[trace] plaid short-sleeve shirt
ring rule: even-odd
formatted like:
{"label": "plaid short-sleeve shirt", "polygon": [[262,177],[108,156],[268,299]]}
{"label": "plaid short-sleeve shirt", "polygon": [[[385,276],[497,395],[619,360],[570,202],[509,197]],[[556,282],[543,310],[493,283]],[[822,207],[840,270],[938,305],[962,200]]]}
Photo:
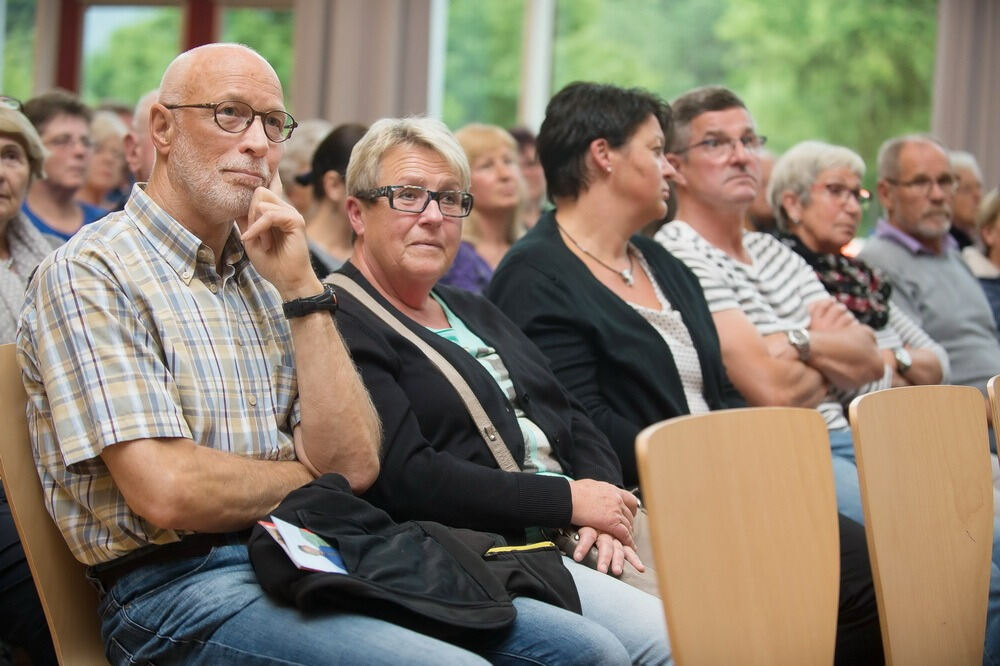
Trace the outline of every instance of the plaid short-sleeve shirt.
{"label": "plaid short-sleeve shirt", "polygon": [[294,460],[292,430],[300,421],[290,331],[276,290],[258,274],[246,257],[234,227],[225,247],[223,275],[217,273],[213,251],[166,213],[136,186],[124,210],[82,230],[41,264],[29,285],[16,339],[28,399],[28,423],[47,505],[77,559],[90,565],[114,559],[142,546],[174,542],[182,535],[157,528],[130,510],[99,455],[106,446],[142,438],[189,438],[198,444],[248,457],[272,460]]}

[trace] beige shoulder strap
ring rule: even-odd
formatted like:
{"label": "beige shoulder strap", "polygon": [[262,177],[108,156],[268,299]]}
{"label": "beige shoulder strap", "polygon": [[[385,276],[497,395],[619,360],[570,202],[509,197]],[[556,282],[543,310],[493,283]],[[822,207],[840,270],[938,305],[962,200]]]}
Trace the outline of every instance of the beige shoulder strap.
{"label": "beige shoulder strap", "polygon": [[492,453],[500,469],[510,472],[521,471],[499,433],[469,385],[456,369],[438,352],[408,328],[395,316],[379,303],[358,284],[346,275],[336,272],[324,280],[349,293],[363,305],[380,318],[396,332],[418,347],[432,362],[453,386],[460,396],[469,414],[475,423],[480,434]]}

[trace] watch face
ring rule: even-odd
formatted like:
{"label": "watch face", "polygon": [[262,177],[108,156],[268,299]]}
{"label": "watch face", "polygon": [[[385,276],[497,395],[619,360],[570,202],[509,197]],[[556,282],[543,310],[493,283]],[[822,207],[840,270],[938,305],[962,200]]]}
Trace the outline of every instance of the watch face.
{"label": "watch face", "polygon": [[900,372],[904,372],[910,368],[912,364],[912,358],[909,352],[904,348],[898,348],[894,350],[894,355]]}
{"label": "watch face", "polygon": [[788,332],[788,336],[790,341],[793,346],[799,347],[804,345],[808,343],[808,339],[804,332],[800,330],[796,329]]}

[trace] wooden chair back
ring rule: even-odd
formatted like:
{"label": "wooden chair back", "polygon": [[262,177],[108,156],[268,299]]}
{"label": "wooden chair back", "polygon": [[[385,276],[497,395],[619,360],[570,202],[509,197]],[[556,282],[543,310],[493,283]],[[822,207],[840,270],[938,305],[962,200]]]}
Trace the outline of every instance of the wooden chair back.
{"label": "wooden chair back", "polygon": [[97,611],[98,594],[85,578],[85,566],[74,558],[44,504],[42,488],[36,468],[26,422],[26,397],[13,343],[0,346],[0,422],[6,423],[6,435],[0,439],[0,474],[21,541],[48,623],[57,656],[61,665],[85,665],[106,664]]}
{"label": "wooden chair back", "polygon": [[678,664],[832,664],[834,654],[839,594],[839,528],[829,442],[823,419],[815,410],[791,408],[748,408],[675,418],[646,428],[637,437],[637,457],[644,501],[648,510],[659,584],[675,659]]}
{"label": "wooden chair back", "polygon": [[918,386],[883,390],[858,397],[849,405],[868,542],[887,664],[982,664],[993,532],[992,488],[984,401],[978,389],[961,386]]}

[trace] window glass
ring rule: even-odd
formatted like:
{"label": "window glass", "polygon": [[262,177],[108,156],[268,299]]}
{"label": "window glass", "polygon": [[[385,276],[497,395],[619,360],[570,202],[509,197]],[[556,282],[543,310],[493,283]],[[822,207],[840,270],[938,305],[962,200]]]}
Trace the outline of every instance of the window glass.
{"label": "window glass", "polygon": [[81,95],[86,102],[93,104],[112,102],[133,105],[142,95],[158,86],[165,68],[180,51],[181,8],[177,7],[96,5],[87,8],[84,15],[83,36],[83,70],[81,80]]}
{"label": "window glass", "polygon": [[226,9],[221,12],[220,41],[240,43],[249,46],[259,52],[275,69],[283,88],[286,106],[294,113],[291,97],[291,82],[293,51],[292,39],[293,29],[293,11],[285,9],[235,9]]}
{"label": "window glass", "polygon": [[[929,130],[930,124],[938,0],[914,0],[904,3],[857,0],[788,0],[778,5],[771,0],[558,0],[553,69],[553,92],[575,79],[645,87],[669,100],[697,85],[722,84],[734,89],[752,111],[760,132],[768,137],[768,148],[778,153],[805,139],[819,139],[856,149],[869,166],[864,185],[874,188],[876,152],[883,139],[904,132]],[[868,208],[867,221],[877,213],[875,207]]]}
{"label": "window glass", "polygon": [[2,94],[25,100],[31,96],[33,88],[36,4],[34,0],[6,0],[6,22],[4,34]]}
{"label": "window glass", "polygon": [[483,122],[512,127],[516,120],[520,80],[522,29],[524,0],[485,1],[479,0],[450,0],[449,7],[445,69],[443,120],[454,130],[470,122]]}

